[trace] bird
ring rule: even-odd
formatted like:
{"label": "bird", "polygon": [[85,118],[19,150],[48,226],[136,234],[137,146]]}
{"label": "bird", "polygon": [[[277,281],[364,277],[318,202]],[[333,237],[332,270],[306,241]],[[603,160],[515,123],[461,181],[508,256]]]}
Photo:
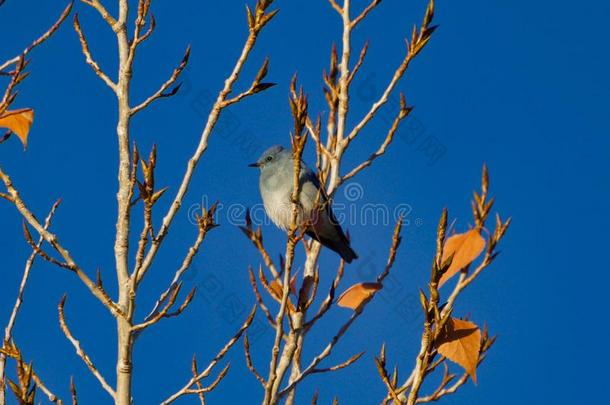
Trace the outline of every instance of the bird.
{"label": "bird", "polygon": [[[306,234],[326,247],[339,254],[345,262],[350,263],[359,256],[351,247],[349,240],[336,220],[328,197],[315,174],[305,163],[301,160],[299,206],[297,223],[302,225]],[[279,145],[275,145],[266,150],[257,161],[248,166],[260,169],[259,188],[266,213],[276,226],[285,231],[289,229],[292,221],[292,204],[291,200],[294,187],[294,160],[292,152]]]}

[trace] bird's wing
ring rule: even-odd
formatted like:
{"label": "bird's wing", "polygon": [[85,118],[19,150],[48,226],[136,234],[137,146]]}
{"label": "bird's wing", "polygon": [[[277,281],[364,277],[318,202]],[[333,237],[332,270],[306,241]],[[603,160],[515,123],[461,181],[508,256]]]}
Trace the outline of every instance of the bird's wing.
{"label": "bird's wing", "polygon": [[309,188],[304,185],[309,183],[315,187],[315,190],[308,190],[313,196],[316,202],[315,207],[319,212],[323,212],[327,217],[329,221],[336,229],[338,234],[339,234],[343,237],[343,232],[332,210],[331,202],[323,184],[321,184],[317,175],[310,169],[306,166],[302,164],[302,170],[301,181],[304,188]]}
{"label": "bird's wing", "polygon": [[326,192],[324,185],[320,183],[318,176],[308,167],[302,162],[301,181],[301,186],[305,186],[305,184],[310,183],[315,189],[315,193],[318,194],[314,196],[315,200],[318,202],[317,207],[325,207],[329,205],[328,203],[329,199],[328,195]]}

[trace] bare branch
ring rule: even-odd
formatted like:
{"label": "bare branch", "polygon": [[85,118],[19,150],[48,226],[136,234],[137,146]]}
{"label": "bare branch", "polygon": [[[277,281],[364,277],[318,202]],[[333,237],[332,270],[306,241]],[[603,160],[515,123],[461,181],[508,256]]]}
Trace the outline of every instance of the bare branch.
{"label": "bare branch", "polygon": [[141,111],[153,103],[157,99],[170,97],[176,94],[180,90],[180,85],[178,85],[168,92],[167,90],[174,84],[182,72],[187,66],[190,54],[190,44],[186,50],[184,55],[179,65],[175,68],[170,77],[166,82],[162,84],[160,88],[152,95],[144,101],[131,109],[131,114],[134,115]]}
{"label": "bare branch", "polygon": [[399,400],[399,395],[407,389],[403,387],[398,389],[397,385],[398,375],[398,370],[395,366],[393,373],[390,375],[386,369],[386,365],[385,342],[381,348],[379,357],[375,357],[375,361],[378,372],[388,391],[388,396],[381,404],[387,404],[391,400],[393,400],[395,405],[398,405],[402,403],[400,399]]}
{"label": "bare branch", "polygon": [[[201,382],[202,381],[198,379],[196,382],[197,390],[199,391],[198,396],[201,405],[205,405],[205,393],[201,390],[203,390],[203,386]],[[197,356],[193,355],[192,364],[192,370],[191,370],[194,377],[197,377],[199,373],[198,370],[197,364],[196,357]]]}
{"label": "bare branch", "polygon": [[152,34],[154,31],[156,27],[156,21],[154,17],[151,13],[150,17],[150,21],[149,26],[146,32],[139,37],[137,43],[140,44],[147,40]]}
{"label": "bare branch", "polygon": [[118,91],[118,87],[116,83],[111,80],[101,69],[96,61],[92,57],[91,53],[89,49],[88,43],[81,28],[80,23],[78,17],[78,13],[75,13],[74,18],[73,25],[78,37],[81,44],[82,52],[86,59],[86,63],[92,68],[95,73],[112,91],[116,93]]}
{"label": "bare branch", "polygon": [[23,228],[24,234],[26,241],[30,246],[34,252],[44,260],[59,267],[64,268],[68,270],[74,270],[68,263],[62,262],[50,256],[46,253],[34,242],[27,226],[27,224],[24,220],[23,224]]}
{"label": "bare branch", "polygon": [[[275,322],[271,315],[269,310],[265,304],[258,288],[253,270],[250,266],[248,269],[249,275],[249,279],[259,307],[260,307],[268,321],[271,326],[275,329]],[[262,272],[261,268],[258,272]]]}
{"label": "bare branch", "polygon": [[175,274],[168,288],[160,296],[151,312],[146,318],[147,321],[158,312],[159,308],[178,285],[179,281],[184,273],[189,269],[191,264],[206,236],[208,231],[216,227],[217,225],[214,220],[214,216],[217,208],[217,202],[211,206],[209,210],[202,209],[202,215],[196,217],[198,224],[198,235],[194,243],[189,249],[187,254],[184,259],[182,264]]}
{"label": "bare branch", "polygon": [[352,84],[351,83],[355,77],[359,70],[363,64],[367,53],[369,44],[367,40],[360,53],[359,58],[350,75],[348,79],[348,83]]}
{"label": "bare branch", "polygon": [[342,147],[346,147],[371,120],[382,106],[387,102],[390,95],[406,71],[410,63],[428,42],[435,28],[429,26],[432,20],[434,5],[433,0],[430,0],[422,26],[418,36],[414,35],[411,42],[408,47],[407,52],[402,62],[395,72],[391,80],[384,90],[381,96],[372,106],[369,111],[351,131],[344,140]]}
{"label": "bare branch", "polygon": [[193,155],[188,162],[185,173],[182,179],[181,183],[168,211],[163,219],[161,227],[157,236],[154,240],[143,262],[143,271],[145,272],[151,264],[158,251],[161,243],[167,234],[172,222],[180,208],[188,189],[197,165],[201,157],[207,149],[208,145],[208,140],[225,106],[223,105],[231,91],[241,72],[255,44],[259,34],[263,28],[275,14],[275,12],[266,13],[266,9],[271,5],[272,1],[267,1],[257,3],[256,21],[252,21],[249,35],[236,62],[232,71],[226,80],[223,88],[219,93],[210,113],[200,138],[199,143]]}
{"label": "bare branch", "polygon": [[[256,311],[256,306],[255,306],[242,326],[237,332],[225,345],[212,360],[209,364],[207,368],[196,376],[194,376],[188,381],[186,385],[161,403],[161,405],[167,405],[184,395],[198,393],[198,390],[191,390],[190,387],[196,384],[196,381],[201,380],[207,377],[215,366],[221,361],[230,349],[239,339],[253,321]],[[224,377],[223,372],[226,373],[227,368],[220,373],[217,384],[222,378],[220,375]]]}
{"label": "bare branch", "polygon": [[381,0],[372,0],[370,4],[362,11],[362,13],[352,20],[351,25],[352,29],[356,27],[361,21],[365,19],[368,14],[379,4],[381,3]]}
{"label": "bare branch", "polygon": [[[4,115],[9,106],[13,103],[17,96],[17,92],[13,91],[20,82],[22,82],[26,78],[28,74],[23,72],[25,69],[28,63],[26,60],[24,55],[21,55],[16,62],[16,66],[14,71],[9,73],[10,76],[12,76],[10,81],[8,85],[5,90],[4,94],[0,102],[0,115]],[[11,136],[7,132],[2,138],[2,143]]]}
{"label": "bare branch", "polygon": [[340,184],[341,184],[355,176],[361,171],[372,164],[374,160],[383,155],[388,147],[391,143],[398,128],[401,121],[407,117],[412,110],[412,107],[407,107],[403,94],[401,94],[401,107],[398,114],[380,147],[364,161],[362,162],[345,175],[341,177]]}
{"label": "bare branch", "polygon": [[44,227],[29,210],[15,188],[10,178],[0,168],[0,178],[4,183],[15,206],[27,223],[31,225],[45,241],[51,245],[55,250],[64,260],[64,265],[77,275],[77,276],[95,297],[115,316],[122,316],[122,312],[114,302],[108,298],[107,294],[100,290],[96,285],[82,270],[76,263],[68,251],[61,245],[57,236],[44,229]]}
{"label": "bare branch", "polygon": [[[29,278],[30,272],[36,257],[36,252],[34,251],[29,257],[26,262],[20,285],[14,306],[13,307],[9,320],[4,333],[4,342],[9,342],[12,338],[12,331],[23,302],[25,289]],[[0,353],[0,387],[3,387],[3,384],[5,376],[5,366],[6,356],[4,353]],[[54,214],[61,201],[59,199],[52,207],[44,223],[44,229],[48,229]],[[43,242],[43,238],[41,236],[35,246],[39,248]],[[0,396],[2,396],[4,392],[0,392]]]}
{"label": "bare branch", "polygon": [[[15,360],[17,364],[17,373],[19,375],[19,382],[22,393],[27,397],[32,394],[34,388],[40,389],[50,402],[60,405],[63,405],[63,401],[56,396],[44,383],[40,377],[33,368],[32,363],[26,364],[22,356],[22,354],[16,343],[12,340],[5,340],[2,346],[0,346],[0,355],[4,359],[9,357]],[[0,403],[5,405],[4,374],[0,382]],[[32,381],[34,382],[34,386],[30,387]],[[23,373],[26,378],[22,380]],[[16,394],[18,393],[13,389],[13,393]]]}
{"label": "bare branch", "polygon": [[77,393],[73,375],[72,377],[71,375],[70,382],[70,388],[72,401],[72,405],[78,405]]}
{"label": "bare branch", "polygon": [[279,396],[282,397],[294,389],[304,378],[313,373],[319,363],[331,354],[332,350],[336,344],[347,331],[352,324],[360,315],[363,311],[359,311],[353,313],[347,322],[343,324],[337,333],[326,346],[321,353],[314,357],[308,366],[294,379],[283,389],[279,392]]}
{"label": "bare branch", "polygon": [[[218,385],[224,378],[228,372],[230,367],[230,363],[228,363],[221,371],[213,382],[209,386],[195,389],[186,390],[185,394],[197,394],[202,395],[202,394],[210,392],[215,389]],[[198,381],[198,388],[201,384],[200,379]]]}
{"label": "bare branch", "polygon": [[160,321],[161,319],[166,318],[177,316],[189,305],[193,298],[195,293],[195,289],[192,289],[185,299],[182,305],[173,313],[169,313],[169,311],[173,306],[176,300],[181,288],[181,283],[178,283],[176,287],[172,291],[167,302],[164,307],[153,316],[149,319],[142,323],[135,325],[131,328],[132,332],[138,332],[145,329],[150,326]]}
{"label": "bare branch", "polygon": [[243,340],[245,357],[247,366],[248,368],[255,377],[261,384],[264,388],[266,384],[266,383],[265,379],[259,374],[253,364],[250,352],[250,347],[248,337],[246,333]]}
{"label": "bare branch", "polygon": [[[316,372],[318,364],[330,355],[335,346],[347,331],[355,320],[362,314],[364,309],[367,305],[371,301],[375,294],[372,294],[370,298],[361,305],[342,326],[339,330],[327,345],[310,363],[303,371],[294,378],[291,378],[290,382],[285,388],[280,391],[279,395],[282,396],[289,393],[304,379],[309,375]],[[382,283],[389,273],[394,262],[395,256],[401,240],[400,233],[402,226],[402,217],[395,226],[392,238],[392,243],[390,248],[386,265],[383,272],[377,278],[377,282]]]}
{"label": "bare branch", "polygon": [[263,63],[251,85],[247,90],[237,95],[232,98],[225,100],[222,104],[223,107],[225,107],[238,102],[245,98],[255,94],[263,91],[276,85],[275,83],[266,82],[265,84],[262,80],[266,77],[268,70],[269,59],[267,57]]}
{"label": "bare branch", "polygon": [[44,42],[54,34],[59,28],[65,20],[70,13],[73,5],[73,1],[71,1],[62,12],[58,19],[56,21],[47,31],[28,46],[24,50],[21,54],[3,63],[0,67],[0,72],[4,70],[10,66],[10,65],[18,63],[20,58],[26,56],[31,51],[38,46]]}
{"label": "bare branch", "polygon": [[[154,234],[152,214],[153,208],[158,199],[162,196],[166,189],[155,190],[156,145],[153,145],[147,162],[139,158],[139,152],[135,144],[131,164],[130,181],[129,188],[134,192],[136,185],[139,189],[139,194],[136,201],[142,200],[143,204],[143,226],[137,246],[135,264],[132,276],[134,284],[134,289],[137,289],[139,282],[143,276],[140,271],[149,239],[154,239]],[[137,181],[138,160],[140,160],[140,164],[143,175],[143,182]],[[135,202],[131,202],[130,205],[132,208]]]}
{"label": "bare branch", "polygon": [[[141,32],[146,22],[147,17],[148,17],[152,0],[139,0],[138,3],[137,18],[136,16],[133,38],[131,42],[130,49],[129,53],[132,55],[132,59],[135,55],[135,51],[137,47],[141,41]],[[153,27],[154,23],[154,19],[153,19],[149,28],[149,32],[151,27]]]}
{"label": "bare branch", "polygon": [[250,216],[250,212],[248,208],[245,215],[246,226],[239,226],[240,230],[250,239],[259,252],[266,266],[272,274],[275,280],[279,280],[280,274],[263,244],[263,237],[261,228],[259,226],[255,231],[252,227],[252,224]]}
{"label": "bare branch", "polygon": [[[308,132],[316,144],[316,148],[317,152],[323,154],[328,158],[332,158],[332,153],[328,149],[322,142],[320,138],[320,124],[319,119],[315,126],[308,115],[306,119],[305,127],[307,128]],[[298,96],[295,85],[295,81],[293,80],[290,87],[290,91],[291,97],[296,98]],[[318,171],[321,172],[320,161],[318,157],[317,167],[318,165]]]}
{"label": "bare branch", "polygon": [[109,25],[111,29],[116,30],[117,28],[117,22],[104,7],[99,0],[80,0],[84,3],[92,7],[99,12],[99,13],[104,20]]}
{"label": "bare branch", "polygon": [[341,8],[335,0],[329,0],[329,2],[335,11],[337,11],[337,13],[341,15],[343,12],[342,8]]}
{"label": "bare branch", "polygon": [[359,360],[365,352],[361,352],[354,355],[344,362],[327,368],[314,368],[311,373],[313,374],[316,373],[320,373],[331,372],[339,370],[347,367]]}
{"label": "bare branch", "polygon": [[63,401],[48,388],[44,383],[38,374],[32,371],[32,379],[40,391],[44,393],[48,400],[52,403],[60,405],[63,405]]}
{"label": "bare branch", "polygon": [[345,262],[341,259],[337,273],[333,282],[330,288],[326,298],[322,303],[318,311],[314,317],[305,323],[304,328],[306,332],[331,308],[337,289],[342,278],[344,272]]}
{"label": "bare branch", "polygon": [[113,399],[116,399],[116,393],[107,382],[95,366],[89,357],[82,348],[79,341],[73,336],[66,322],[64,312],[64,307],[67,297],[65,294],[58,305],[59,319],[60,326],[64,334],[76,350],[77,355],[81,358],[88,368],[104,389]]}
{"label": "bare branch", "polygon": [[[35,260],[36,254],[35,250],[29,257],[26,262],[25,267],[20,285],[15,304],[14,304],[9,321],[5,329],[4,341],[10,341],[12,337],[12,331],[22,304],[25,290],[31,269]],[[45,220],[44,229],[48,230],[49,227],[56,210],[61,202],[59,198],[53,205]],[[36,245],[39,249],[44,239],[40,236]],[[3,377],[3,373],[0,373],[0,380]]]}

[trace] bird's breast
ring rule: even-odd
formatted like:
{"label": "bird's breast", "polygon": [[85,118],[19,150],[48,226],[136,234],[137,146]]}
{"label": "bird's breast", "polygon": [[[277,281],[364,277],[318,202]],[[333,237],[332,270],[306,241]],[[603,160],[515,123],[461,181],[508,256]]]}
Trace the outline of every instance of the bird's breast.
{"label": "bird's breast", "polygon": [[280,190],[276,190],[272,191],[269,191],[262,193],[265,210],[270,219],[279,227],[285,230],[289,227],[291,220],[291,215],[290,198],[289,193],[283,192]]}
{"label": "bird's breast", "polygon": [[[286,170],[274,173],[270,175],[262,175],[260,181],[260,190],[266,212],[269,217],[275,225],[285,230],[289,229],[292,219],[292,205],[291,200],[293,189],[292,171]],[[297,221],[300,224],[309,220],[312,209],[314,205],[314,201],[317,197],[317,188],[310,182],[303,182],[300,196],[300,203]]]}

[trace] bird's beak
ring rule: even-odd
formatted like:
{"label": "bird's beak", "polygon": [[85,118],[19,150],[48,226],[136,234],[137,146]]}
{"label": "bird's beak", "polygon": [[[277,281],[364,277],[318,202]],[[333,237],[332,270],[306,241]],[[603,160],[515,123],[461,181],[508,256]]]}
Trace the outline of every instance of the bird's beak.
{"label": "bird's beak", "polygon": [[249,167],[258,167],[260,166],[259,163],[255,162],[256,163],[252,163],[247,166]]}

